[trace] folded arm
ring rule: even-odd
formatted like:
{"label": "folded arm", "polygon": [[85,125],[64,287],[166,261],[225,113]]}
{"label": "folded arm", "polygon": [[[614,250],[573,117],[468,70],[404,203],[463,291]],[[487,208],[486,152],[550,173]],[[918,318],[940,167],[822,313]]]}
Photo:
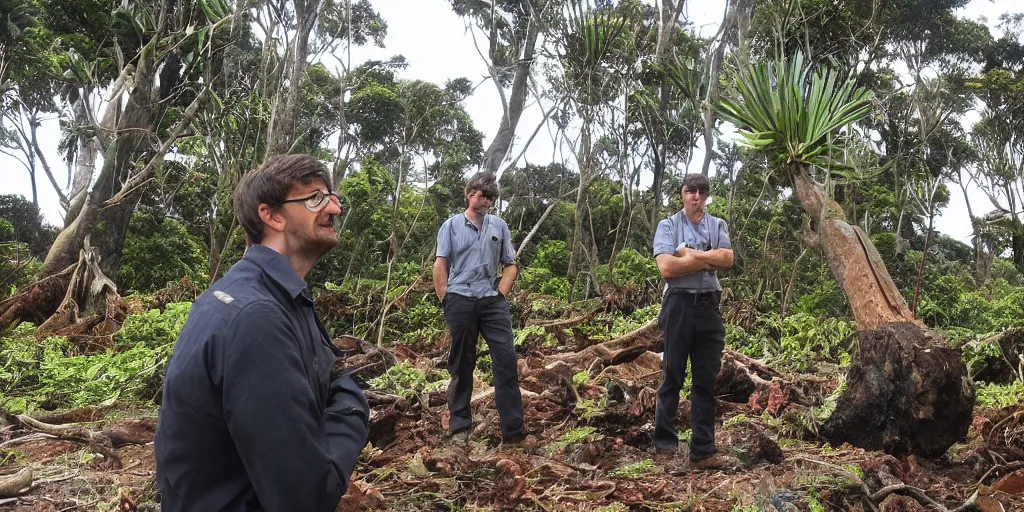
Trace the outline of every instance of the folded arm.
{"label": "folded arm", "polygon": [[734,260],[733,250],[722,248],[705,251],[696,251],[689,249],[681,249],[680,251],[689,253],[695,258],[712,269],[727,269],[732,268]]}

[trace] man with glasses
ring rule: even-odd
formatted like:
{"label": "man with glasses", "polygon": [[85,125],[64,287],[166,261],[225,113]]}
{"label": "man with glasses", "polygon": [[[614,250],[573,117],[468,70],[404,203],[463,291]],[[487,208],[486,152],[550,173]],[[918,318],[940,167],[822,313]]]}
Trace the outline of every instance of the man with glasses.
{"label": "man with glasses", "polygon": [[234,211],[250,245],[242,259],[196,300],[176,343],[164,385],[155,444],[157,475],[164,512],[193,511],[336,511],[356,461],[367,440],[369,408],[361,390],[347,373],[332,379],[331,370],[337,355],[329,336],[314,310],[313,300],[304,279],[319,258],[338,243],[333,221],[342,211],[323,164],[309,155],[275,156],[243,177],[234,192]]}
{"label": "man with glasses", "polygon": [[677,430],[675,422],[680,392],[686,376],[686,363],[690,360],[692,375],[689,454],[690,465],[698,469],[733,468],[739,463],[734,457],[718,452],[715,442],[714,386],[721,364],[725,333],[719,306],[722,288],[714,271],[733,267],[733,256],[726,221],[706,213],[705,208],[710,189],[709,179],[701,174],[688,174],[684,178],[680,191],[682,202],[681,211],[661,221],[658,225],[653,244],[653,251],[661,276],[668,282],[658,321],[666,343],[663,356],[663,380],[657,394],[654,440],[655,450],[660,454],[675,454],[678,446]]}
{"label": "man with glasses", "polygon": [[445,221],[438,232],[436,258],[433,268],[433,279],[436,293],[442,305],[451,340],[447,366],[451,378],[447,393],[450,416],[449,428],[452,444],[466,444],[473,424],[471,402],[478,335],[483,336],[489,347],[492,360],[495,403],[499,414],[502,444],[517,444],[524,439],[523,411],[509,307],[506,298],[518,273],[510,231],[505,221],[488,213],[498,195],[498,187],[494,174],[478,173],[470,178],[465,188],[467,209]]}

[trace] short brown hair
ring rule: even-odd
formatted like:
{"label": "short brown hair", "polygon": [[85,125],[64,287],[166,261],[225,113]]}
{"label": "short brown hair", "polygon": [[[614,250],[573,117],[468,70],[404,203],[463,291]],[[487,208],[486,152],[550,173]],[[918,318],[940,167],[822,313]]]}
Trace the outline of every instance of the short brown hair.
{"label": "short brown hair", "polygon": [[321,180],[331,188],[326,166],[313,156],[300,154],[274,156],[268,159],[257,168],[243,175],[233,194],[233,204],[235,216],[245,233],[249,245],[261,244],[264,233],[264,224],[259,215],[259,206],[263,203],[275,208],[281,206],[294,185],[299,184],[306,185],[315,180]]}
{"label": "short brown hair", "polygon": [[493,199],[498,197],[499,192],[499,188],[496,177],[493,173],[484,172],[480,172],[473,175],[467,182],[465,188],[465,195],[468,196],[474,191],[478,190],[484,193],[485,196]]}
{"label": "short brown hair", "polygon": [[693,190],[698,192],[702,192],[706,195],[708,195],[710,191],[710,182],[706,175],[696,173],[692,173],[684,176],[679,192],[682,194],[685,189]]}

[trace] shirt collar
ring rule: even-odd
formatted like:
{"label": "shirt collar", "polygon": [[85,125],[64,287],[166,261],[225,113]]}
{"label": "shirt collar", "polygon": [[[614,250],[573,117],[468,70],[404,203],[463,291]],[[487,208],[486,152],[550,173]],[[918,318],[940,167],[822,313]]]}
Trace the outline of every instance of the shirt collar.
{"label": "shirt collar", "polygon": [[481,226],[478,228],[468,216],[463,212],[464,223],[466,226],[470,226],[479,231],[483,230],[483,226],[488,225],[490,214],[485,214],[481,222]]}
{"label": "shirt collar", "polygon": [[246,250],[244,258],[261,268],[268,276],[280,286],[294,299],[304,294],[307,290],[306,282],[299,276],[286,257],[272,249],[263,245],[253,245]]}

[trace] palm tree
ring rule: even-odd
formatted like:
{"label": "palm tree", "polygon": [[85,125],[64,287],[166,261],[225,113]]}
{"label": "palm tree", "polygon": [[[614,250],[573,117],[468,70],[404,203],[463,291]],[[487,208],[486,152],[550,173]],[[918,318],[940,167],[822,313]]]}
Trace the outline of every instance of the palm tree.
{"label": "palm tree", "polygon": [[850,369],[847,389],[822,432],[828,440],[896,453],[940,454],[964,435],[972,419],[974,390],[960,355],[912,314],[906,301],[893,282],[871,240],[859,226],[848,222],[840,206],[826,195],[825,188],[811,176],[816,168],[842,169],[841,146],[835,139],[840,130],[870,114],[871,93],[856,87],[856,77],[827,69],[814,71],[799,54],[788,60],[755,64],[741,71],[735,87],[719,105],[721,116],[741,129],[742,142],[767,154],[777,162],[790,181],[807,219],[807,244],[822,251],[832,273],[849,301],[858,329],[859,349],[856,363]]}

